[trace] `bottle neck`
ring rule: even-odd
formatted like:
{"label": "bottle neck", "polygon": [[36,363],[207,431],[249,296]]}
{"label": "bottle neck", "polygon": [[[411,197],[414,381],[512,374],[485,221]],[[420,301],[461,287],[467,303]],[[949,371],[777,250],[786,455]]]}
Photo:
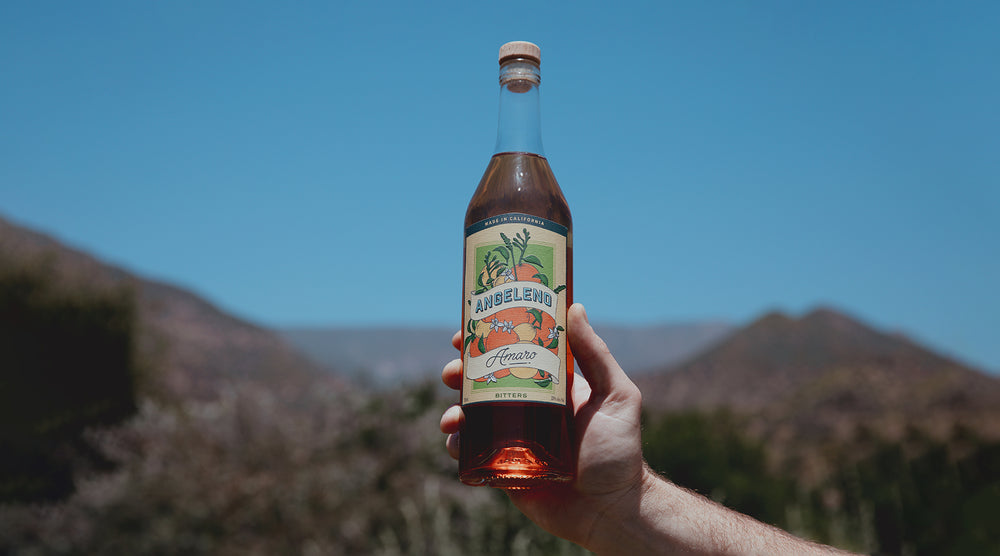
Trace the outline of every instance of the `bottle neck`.
{"label": "bottle neck", "polygon": [[539,66],[532,61],[518,58],[503,63],[500,69],[500,105],[497,140],[494,153],[517,152],[531,153],[544,156],[542,145],[540,123],[540,97],[539,93],[540,75]]}

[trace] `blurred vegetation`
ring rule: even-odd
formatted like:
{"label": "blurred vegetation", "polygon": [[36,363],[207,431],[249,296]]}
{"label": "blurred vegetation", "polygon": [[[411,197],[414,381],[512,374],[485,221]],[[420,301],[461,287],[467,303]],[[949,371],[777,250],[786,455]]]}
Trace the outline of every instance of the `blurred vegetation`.
{"label": "blurred vegetation", "polygon": [[51,280],[44,263],[29,268],[0,265],[0,455],[0,501],[34,501],[59,499],[72,493],[72,473],[82,467],[107,464],[80,436],[87,427],[110,425],[120,422],[136,411],[135,385],[137,374],[133,353],[135,334],[135,297],[126,289],[86,292],[68,291]]}
{"label": "blurred vegetation", "polygon": [[748,437],[740,420],[727,412],[670,414],[648,419],[644,431],[644,451],[650,466],[675,482],[710,497],[727,506],[807,538],[870,554],[957,554],[984,555],[1000,553],[1000,442],[985,440],[966,428],[956,428],[947,439],[938,440],[912,428],[902,442],[891,442],[868,429],[860,428],[852,441],[830,450],[832,473],[818,485],[803,484],[795,474],[769,464],[765,445]]}
{"label": "blurred vegetation", "polygon": [[644,426],[644,455],[652,468],[677,483],[702,494],[726,506],[771,524],[783,523],[787,501],[795,494],[795,484],[791,479],[768,472],[767,454],[762,444],[753,442],[743,435],[734,417],[726,412],[704,414],[691,412],[664,415]]}
{"label": "blurred vegetation", "polygon": [[825,539],[832,535],[828,525],[838,519],[847,523],[848,529],[867,532],[875,542],[874,552],[885,554],[1000,554],[1000,443],[985,441],[967,429],[957,428],[946,441],[935,440],[917,430],[910,430],[903,442],[889,443],[871,439],[870,432],[862,431],[861,436],[867,440],[866,455],[853,461],[849,452],[838,453],[836,471],[825,486],[841,495],[840,508],[825,508],[814,499],[813,511],[821,518],[813,521],[813,527]]}
{"label": "blurred vegetation", "polygon": [[[85,437],[116,467],[111,471],[78,475],[76,492],[64,503],[0,506],[0,553],[33,554],[209,553],[214,554],[583,554],[584,550],[546,534],[519,514],[499,491],[461,486],[436,426],[442,409],[451,401],[429,383],[398,394],[348,392],[315,387],[296,396],[294,405],[259,384],[229,387],[216,401],[169,408],[146,401],[125,426],[89,431]],[[959,429],[948,441],[936,441],[914,432],[904,443],[891,443],[866,433],[833,464],[835,471],[821,484],[806,486],[768,464],[764,446],[741,433],[740,419],[729,414],[686,414],[651,417],[645,429],[645,450],[651,465],[676,482],[741,511],[805,537],[872,554],[997,554],[1000,543],[995,521],[1000,512],[1000,447]]]}
{"label": "blurred vegetation", "polygon": [[217,401],[168,408],[147,402],[126,426],[89,434],[90,441],[119,466],[115,471],[80,478],[76,493],[66,502],[44,506],[22,505],[0,507],[0,553],[137,554],[191,553],[196,554],[582,554],[583,550],[539,530],[510,505],[501,491],[463,486],[457,479],[455,463],[447,456],[437,424],[446,403],[429,384],[397,395],[353,393],[318,386],[297,394],[293,405],[270,389],[248,384],[226,389]]}
{"label": "blurred vegetation", "polygon": [[[0,271],[0,533],[0,553],[27,554],[582,554],[582,549],[545,533],[517,512],[500,491],[460,485],[437,426],[441,411],[455,400],[453,393],[434,383],[407,386],[396,392],[375,392],[320,379],[297,388],[234,378],[211,400],[166,403],[135,395],[140,374],[134,356],[136,325],[134,296],[122,288],[76,294],[55,286],[43,270]],[[959,427],[943,440],[911,430],[902,441],[890,441],[862,427],[848,443],[827,447],[828,474],[808,484],[797,473],[773,460],[766,443],[747,434],[747,422],[734,413],[690,413],[645,415],[644,452],[651,466],[672,480],[735,509],[809,538],[872,554],[1000,554],[1000,444]]]}

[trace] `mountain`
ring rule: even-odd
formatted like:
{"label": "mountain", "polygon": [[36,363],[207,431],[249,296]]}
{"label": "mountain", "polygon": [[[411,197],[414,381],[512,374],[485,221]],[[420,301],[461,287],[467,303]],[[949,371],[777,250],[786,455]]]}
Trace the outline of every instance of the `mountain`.
{"label": "mountain", "polygon": [[302,383],[320,374],[318,368],[288,345],[280,336],[271,331],[228,315],[201,297],[169,284],[143,278],[117,267],[106,264],[81,251],[68,247],[48,236],[16,225],[0,217],[0,270],[32,269],[44,276],[62,290],[85,295],[89,292],[125,291],[135,296],[138,327],[137,356],[147,373],[146,394],[155,394],[178,400],[214,398],[229,382],[244,380],[263,382],[275,387]]}
{"label": "mountain", "polygon": [[358,382],[370,386],[387,386],[395,382],[417,382],[434,378],[439,375],[444,364],[459,356],[458,352],[450,343],[450,339],[456,330],[439,327],[359,327],[344,328],[332,327],[301,327],[279,330],[282,337],[317,364],[325,368],[335,369]]}
{"label": "mountain", "polygon": [[[412,328],[394,327],[347,328],[321,327],[286,328],[279,332],[285,339],[318,364],[341,372],[369,385],[386,386],[395,381],[419,381],[437,377],[445,363],[459,356],[449,341],[456,330],[442,327]],[[634,376],[685,360],[722,339],[734,329],[731,325],[718,322],[637,326],[595,325],[599,333],[612,350],[621,365]]]}
{"label": "mountain", "polygon": [[595,329],[608,346],[621,366],[632,378],[656,372],[664,367],[678,364],[693,357],[721,341],[737,328],[727,322],[711,321],[684,323],[669,323],[643,326],[603,325],[598,321],[594,325]]}
{"label": "mountain", "polygon": [[725,410],[747,416],[751,421],[750,428],[780,450],[793,451],[796,445],[813,445],[850,438],[863,428],[896,439],[914,427],[938,435],[948,434],[957,426],[964,426],[993,438],[1000,438],[1000,379],[969,367],[930,350],[898,334],[887,334],[833,309],[820,308],[796,319],[778,312],[766,314],[693,359],[635,379],[643,393],[644,406],[652,411]]}

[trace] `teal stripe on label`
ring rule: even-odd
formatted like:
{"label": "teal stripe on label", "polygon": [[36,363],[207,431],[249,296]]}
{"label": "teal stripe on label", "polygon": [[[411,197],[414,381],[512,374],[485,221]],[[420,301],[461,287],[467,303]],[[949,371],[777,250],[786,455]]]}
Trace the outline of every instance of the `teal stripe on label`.
{"label": "teal stripe on label", "polygon": [[566,237],[568,233],[567,227],[552,221],[536,216],[520,213],[507,213],[485,219],[468,226],[465,231],[465,236],[467,237],[475,233],[500,224],[522,224],[535,226],[558,234]]}

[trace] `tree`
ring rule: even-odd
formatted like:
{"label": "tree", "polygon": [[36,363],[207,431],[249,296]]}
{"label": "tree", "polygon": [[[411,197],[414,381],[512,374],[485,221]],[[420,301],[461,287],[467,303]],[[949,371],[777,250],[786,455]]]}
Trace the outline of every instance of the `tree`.
{"label": "tree", "polygon": [[134,296],[126,289],[74,291],[59,285],[43,265],[33,267],[0,266],[0,454],[0,501],[27,501],[60,499],[71,493],[73,472],[82,466],[100,465],[102,461],[80,436],[87,427],[118,423],[136,410],[135,386],[136,370],[133,354],[136,333]]}

